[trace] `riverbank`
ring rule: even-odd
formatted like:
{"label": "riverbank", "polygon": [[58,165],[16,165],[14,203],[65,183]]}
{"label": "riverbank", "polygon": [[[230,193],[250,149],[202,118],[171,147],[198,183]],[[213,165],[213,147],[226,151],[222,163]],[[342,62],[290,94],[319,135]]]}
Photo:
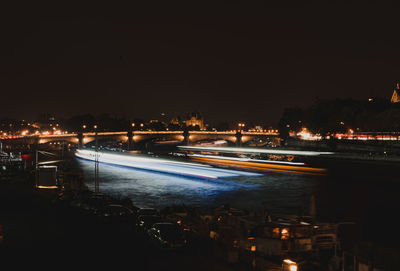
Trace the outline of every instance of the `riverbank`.
{"label": "riverbank", "polygon": [[[145,236],[135,231],[131,224],[121,223],[106,223],[98,217],[91,215],[79,208],[73,208],[68,204],[59,204],[57,191],[51,190],[38,190],[34,189],[32,177],[21,175],[0,183],[0,223],[3,229],[4,243],[0,250],[1,259],[16,267],[20,265],[42,268],[54,268],[59,266],[77,268],[98,268],[107,265],[113,268],[133,268],[141,270],[158,270],[162,269],[173,270],[253,270],[276,271],[281,269],[279,263],[274,263],[262,258],[257,257],[256,266],[252,267],[252,260],[251,255],[244,253],[231,253],[218,243],[206,239],[187,249],[178,251],[160,251],[151,246]],[[358,252],[364,256],[372,255],[370,250]]]}
{"label": "riverbank", "polygon": [[[109,266],[114,269],[131,268],[139,270],[159,270],[163,269],[172,270],[248,270],[245,265],[232,265],[228,263],[217,247],[210,246],[206,243],[180,251],[161,251],[156,249],[148,243],[144,235],[140,234],[133,230],[132,225],[125,223],[105,223],[97,218],[89,215],[82,210],[65,205],[56,203],[57,192],[53,190],[36,190],[33,185],[33,179],[26,176],[17,176],[12,179],[0,182],[0,223],[3,229],[4,241],[0,248],[2,263],[9,263],[14,270],[21,266],[32,268],[52,268],[64,267],[81,268],[88,267],[92,269]],[[277,270],[269,267],[262,270]]]}

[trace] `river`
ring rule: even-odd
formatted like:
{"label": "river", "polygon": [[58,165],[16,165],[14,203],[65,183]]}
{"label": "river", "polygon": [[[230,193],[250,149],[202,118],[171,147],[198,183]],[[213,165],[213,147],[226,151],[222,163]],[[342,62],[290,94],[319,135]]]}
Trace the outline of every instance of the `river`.
{"label": "river", "polygon": [[[380,242],[384,241],[385,245],[396,246],[400,238],[395,235],[389,238],[383,237],[386,230],[394,231],[393,225],[400,210],[400,186],[399,169],[397,165],[351,164],[344,166],[333,167],[326,176],[319,176],[282,172],[263,172],[263,176],[226,178],[214,180],[205,180],[158,173],[105,164],[100,164],[99,171],[100,191],[115,196],[129,198],[137,207],[148,207],[161,208],[175,203],[195,206],[204,209],[211,209],[220,205],[228,203],[233,207],[254,211],[260,211],[263,204],[268,212],[303,215],[310,215],[311,199],[314,195],[318,219],[326,221],[355,221],[359,227],[362,238]],[[74,168],[82,170],[88,187],[93,189],[94,171],[94,162],[74,158],[72,162]]]}

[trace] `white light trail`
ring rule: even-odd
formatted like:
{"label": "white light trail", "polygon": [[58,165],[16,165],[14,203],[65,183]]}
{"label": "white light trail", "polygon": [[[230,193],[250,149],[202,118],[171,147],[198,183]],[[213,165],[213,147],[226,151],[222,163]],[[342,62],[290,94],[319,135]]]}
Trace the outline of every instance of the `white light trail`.
{"label": "white light trail", "polygon": [[285,150],[260,149],[256,148],[248,148],[226,147],[209,147],[189,146],[178,146],[180,149],[188,151],[206,151],[210,152],[233,153],[241,153],[272,154],[289,155],[312,156],[335,154],[332,152],[327,152],[307,151]]}
{"label": "white light trail", "polygon": [[89,150],[83,150],[81,149],[76,151],[75,155],[80,158],[93,161],[95,160],[95,155],[98,155],[98,161],[100,162],[129,167],[160,172],[200,178],[213,179],[228,177],[247,176],[259,176],[263,174],[233,170],[221,169],[199,164],[173,161],[162,159],[122,154],[116,154],[101,152],[97,152]]}

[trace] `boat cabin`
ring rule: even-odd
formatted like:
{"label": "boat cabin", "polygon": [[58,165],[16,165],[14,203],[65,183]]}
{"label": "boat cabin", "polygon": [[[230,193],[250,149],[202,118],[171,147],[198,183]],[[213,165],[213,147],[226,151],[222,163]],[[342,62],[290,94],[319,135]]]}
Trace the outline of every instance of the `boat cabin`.
{"label": "boat cabin", "polygon": [[257,253],[267,256],[284,256],[290,254],[296,254],[310,252],[312,251],[312,245],[313,227],[311,224],[303,222],[294,224],[295,223],[287,223],[267,222],[267,223],[256,226],[251,232],[247,240],[243,240],[242,244],[245,248],[255,244]]}

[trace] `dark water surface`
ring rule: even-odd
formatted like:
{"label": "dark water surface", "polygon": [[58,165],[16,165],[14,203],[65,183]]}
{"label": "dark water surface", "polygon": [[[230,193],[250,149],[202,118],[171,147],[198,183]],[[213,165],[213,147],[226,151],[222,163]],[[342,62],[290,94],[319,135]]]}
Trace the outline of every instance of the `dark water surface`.
{"label": "dark water surface", "polygon": [[[100,164],[99,174],[101,191],[116,196],[129,197],[137,207],[152,207],[161,208],[174,203],[180,203],[196,206],[204,209],[211,208],[227,203],[234,207],[260,212],[262,203],[270,213],[282,213],[302,215],[309,215],[312,195],[316,200],[317,217],[321,220],[334,221],[352,221],[357,222],[360,232],[365,238],[380,242],[385,242],[395,247],[400,238],[396,236],[386,236],[385,231],[394,231],[395,223],[400,212],[400,171],[397,165],[386,165],[358,163],[332,165],[327,176],[319,176],[280,172],[264,172],[262,177],[243,177],[213,180],[203,180],[138,170],[116,166]],[[93,162],[77,159],[73,161],[74,166],[82,170],[89,188],[93,188],[94,166]]]}

